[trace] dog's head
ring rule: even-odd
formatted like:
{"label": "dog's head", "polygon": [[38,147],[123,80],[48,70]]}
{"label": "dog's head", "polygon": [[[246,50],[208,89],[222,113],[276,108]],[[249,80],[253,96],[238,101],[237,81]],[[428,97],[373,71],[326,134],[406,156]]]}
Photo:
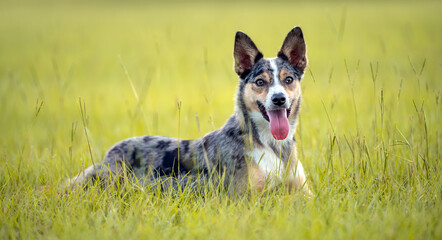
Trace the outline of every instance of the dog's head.
{"label": "dog's head", "polygon": [[300,27],[295,27],[287,35],[280,50],[275,58],[266,59],[253,42],[244,32],[236,32],[234,51],[234,55],[235,63],[234,68],[240,79],[239,101],[242,106],[241,110],[247,112],[247,117],[260,127],[267,127],[275,140],[282,140],[286,139],[290,131],[294,129],[301,99],[301,94],[300,83],[305,69],[307,65],[306,48],[302,32]]}

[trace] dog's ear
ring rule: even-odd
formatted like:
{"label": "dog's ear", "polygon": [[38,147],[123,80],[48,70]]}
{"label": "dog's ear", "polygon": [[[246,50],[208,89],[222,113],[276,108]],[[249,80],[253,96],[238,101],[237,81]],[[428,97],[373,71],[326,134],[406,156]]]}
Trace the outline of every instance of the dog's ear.
{"label": "dog's ear", "polygon": [[242,78],[243,78],[249,73],[253,66],[259,59],[263,58],[263,56],[251,39],[245,33],[238,31],[235,36],[234,55],[235,64],[234,67],[236,73]]}
{"label": "dog's ear", "polygon": [[292,66],[300,70],[303,72],[307,65],[306,46],[301,28],[297,26],[291,30],[286,37],[280,50],[277,56],[284,59],[288,60]]}

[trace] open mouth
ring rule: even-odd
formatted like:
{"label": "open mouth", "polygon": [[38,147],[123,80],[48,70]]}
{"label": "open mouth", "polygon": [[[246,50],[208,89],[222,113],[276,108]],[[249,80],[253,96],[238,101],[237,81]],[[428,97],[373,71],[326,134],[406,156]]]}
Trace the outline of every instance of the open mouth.
{"label": "open mouth", "polygon": [[[269,117],[267,113],[267,111],[263,104],[260,102],[258,101],[256,102],[261,113],[264,119],[267,119],[265,120],[270,121]],[[290,115],[291,111],[291,107],[287,109],[285,109],[286,111],[286,113],[287,119]],[[280,108],[279,110],[281,110]]]}
{"label": "open mouth", "polygon": [[271,110],[267,110],[264,106],[263,104],[258,101],[257,100],[257,104],[260,111],[264,119],[265,119],[270,122],[269,123],[271,133],[273,137],[277,140],[283,140],[288,136],[289,130],[289,125],[288,116],[289,118],[291,112],[289,107],[288,109],[284,108]]}

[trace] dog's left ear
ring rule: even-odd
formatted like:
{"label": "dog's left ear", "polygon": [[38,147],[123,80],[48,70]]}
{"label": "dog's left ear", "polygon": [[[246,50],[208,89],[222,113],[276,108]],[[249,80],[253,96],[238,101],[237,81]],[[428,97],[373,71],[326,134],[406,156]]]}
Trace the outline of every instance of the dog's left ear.
{"label": "dog's left ear", "polygon": [[234,67],[236,73],[243,79],[250,71],[255,63],[263,57],[262,53],[258,50],[256,46],[249,36],[242,32],[238,31],[235,36],[234,55],[235,64]]}
{"label": "dog's left ear", "polygon": [[300,70],[303,72],[307,65],[306,46],[301,28],[297,26],[291,30],[286,37],[280,50],[277,56],[284,59],[288,60],[292,66]]}

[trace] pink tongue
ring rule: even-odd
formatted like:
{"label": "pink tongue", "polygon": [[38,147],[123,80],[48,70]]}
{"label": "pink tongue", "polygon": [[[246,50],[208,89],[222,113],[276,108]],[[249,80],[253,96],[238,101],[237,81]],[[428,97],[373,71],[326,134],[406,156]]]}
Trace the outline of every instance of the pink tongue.
{"label": "pink tongue", "polygon": [[269,116],[270,124],[270,130],[273,136],[276,140],[282,140],[286,138],[289,132],[289,124],[287,116],[287,112],[286,109],[281,109],[279,110],[267,111],[267,115]]}

